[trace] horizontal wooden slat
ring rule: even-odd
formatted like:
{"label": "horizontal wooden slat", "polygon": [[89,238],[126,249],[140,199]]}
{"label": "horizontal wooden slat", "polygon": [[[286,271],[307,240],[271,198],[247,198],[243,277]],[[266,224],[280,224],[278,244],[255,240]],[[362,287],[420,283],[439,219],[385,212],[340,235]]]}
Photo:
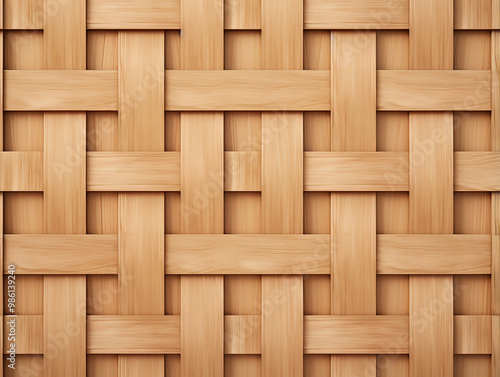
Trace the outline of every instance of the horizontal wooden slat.
{"label": "horizontal wooden slat", "polygon": [[261,152],[257,151],[236,151],[232,152],[225,152],[225,175],[224,179],[225,183],[225,191],[260,191],[261,187]]}
{"label": "horizontal wooden slat", "polygon": [[408,191],[408,152],[304,152],[304,191]]}
{"label": "horizontal wooden slat", "polygon": [[456,315],[454,318],[454,354],[491,354],[492,336],[492,317],[488,315]]}
{"label": "horizontal wooden slat", "polygon": [[225,354],[261,354],[261,315],[225,315],[225,346]]}
{"label": "horizontal wooden slat", "polygon": [[33,235],[4,235],[4,273],[10,264],[16,265],[16,274],[118,274],[118,235],[67,235],[63,234],[53,235]]}
{"label": "horizontal wooden slat", "polygon": [[377,110],[401,110],[405,111],[420,110],[433,110],[456,111],[468,110],[474,111],[491,109],[491,71],[452,70],[378,70],[377,75]]}
{"label": "horizontal wooden slat", "polygon": [[408,316],[385,315],[381,316],[370,315],[358,316],[304,316],[304,353],[313,354],[408,354],[408,339],[409,329]]}
{"label": "horizontal wooden slat", "polygon": [[206,71],[170,70],[165,73],[166,85],[166,110],[255,110],[259,111],[272,110],[330,110],[330,71],[313,70],[303,71],[281,71],[263,70],[247,71],[243,70],[233,71],[228,70]]}
{"label": "horizontal wooden slat", "polygon": [[384,274],[491,274],[491,236],[486,234],[470,235],[433,235],[379,234],[377,238],[377,274]]}
{"label": "horizontal wooden slat", "polygon": [[166,249],[165,260],[165,274],[328,274],[330,270],[330,235],[259,235],[166,235],[165,244]]}
{"label": "horizontal wooden slat", "polygon": [[87,191],[180,191],[180,152],[87,152]]}
{"label": "horizontal wooden slat", "polygon": [[87,29],[180,29],[180,0],[143,0],[139,1],[133,0],[87,0]]}
{"label": "horizontal wooden slat", "polygon": [[90,111],[95,110],[117,110],[117,71],[81,70],[61,70],[53,71],[49,70],[43,71],[24,70],[4,71],[4,111],[37,111],[74,110]]}
{"label": "horizontal wooden slat", "polygon": [[[7,315],[3,317],[3,353],[5,354],[9,353],[10,344],[13,343],[9,338],[11,329],[15,332],[15,344],[16,354],[43,354],[43,315],[19,315],[15,316]],[[15,327],[11,327],[10,320],[15,320]]]}
{"label": "horizontal wooden slat", "polygon": [[0,152],[0,191],[43,191],[43,152]]}
{"label": "horizontal wooden slat", "polygon": [[500,191],[500,152],[454,152],[454,190],[459,191]]}
{"label": "horizontal wooden slat", "polygon": [[408,0],[394,0],[389,3],[385,0],[304,0],[304,29],[370,29],[408,29],[409,25],[409,19]]}
{"label": "horizontal wooden slat", "polygon": [[180,354],[180,316],[174,316],[150,315],[120,316],[107,315],[105,316],[87,316],[87,354]]}

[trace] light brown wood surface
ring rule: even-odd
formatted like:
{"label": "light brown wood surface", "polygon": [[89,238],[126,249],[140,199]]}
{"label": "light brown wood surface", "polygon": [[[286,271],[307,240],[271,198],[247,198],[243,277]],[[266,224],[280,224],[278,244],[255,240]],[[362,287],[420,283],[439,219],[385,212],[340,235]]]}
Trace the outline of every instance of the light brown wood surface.
{"label": "light brown wood surface", "polygon": [[[499,377],[500,369],[500,1],[491,0],[0,0],[0,87],[0,268],[5,276],[0,282],[3,293],[0,377],[90,377]],[[16,371],[8,368],[10,319],[17,318]],[[9,267],[14,264],[16,272],[16,309],[9,311]]]}

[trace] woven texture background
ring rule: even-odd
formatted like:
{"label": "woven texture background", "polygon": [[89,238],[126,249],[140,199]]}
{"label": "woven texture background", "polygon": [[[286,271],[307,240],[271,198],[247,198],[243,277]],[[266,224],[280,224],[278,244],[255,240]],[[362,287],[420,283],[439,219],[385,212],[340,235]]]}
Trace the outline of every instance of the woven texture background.
{"label": "woven texture background", "polygon": [[[144,0],[0,0],[3,18],[0,42],[2,50],[0,160],[0,250],[3,267],[4,376],[88,377],[500,377],[500,0]],[[16,371],[8,368],[9,334],[12,315],[16,315]],[[8,300],[8,271],[13,264],[16,275],[16,303],[13,312]]]}

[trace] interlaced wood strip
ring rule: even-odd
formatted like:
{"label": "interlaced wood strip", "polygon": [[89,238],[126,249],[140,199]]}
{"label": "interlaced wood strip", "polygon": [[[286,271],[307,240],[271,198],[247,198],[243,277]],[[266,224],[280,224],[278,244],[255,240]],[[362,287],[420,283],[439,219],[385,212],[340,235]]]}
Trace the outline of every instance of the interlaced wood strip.
{"label": "interlaced wood strip", "polygon": [[[0,148],[0,247],[3,300],[2,372],[4,376],[119,377],[152,376],[209,377],[500,376],[500,0],[71,0],[0,0],[1,89]],[[10,313],[7,276],[13,264],[16,272],[16,310]],[[16,318],[16,370],[10,368],[9,320]]]}

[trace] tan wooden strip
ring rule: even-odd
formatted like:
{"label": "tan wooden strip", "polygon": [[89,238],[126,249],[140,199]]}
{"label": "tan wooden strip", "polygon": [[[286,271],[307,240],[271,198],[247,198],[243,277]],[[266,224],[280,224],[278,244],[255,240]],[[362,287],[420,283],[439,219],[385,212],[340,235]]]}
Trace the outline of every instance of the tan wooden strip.
{"label": "tan wooden strip", "polygon": [[43,0],[44,14],[44,29],[43,42],[45,69],[72,70],[86,70],[86,4],[85,0],[77,0],[65,2],[58,0]]}
{"label": "tan wooden strip", "polygon": [[235,1],[231,0],[224,3],[224,26],[226,30],[229,29],[241,30],[242,29],[249,30],[253,29],[258,30],[261,28],[261,2],[257,0],[251,0]]}
{"label": "tan wooden strip", "polygon": [[454,317],[454,354],[491,354],[492,348],[492,336],[497,336],[499,334],[493,335],[492,332],[492,317],[488,315],[458,315]]}
{"label": "tan wooden strip", "polygon": [[229,70],[215,71],[189,71],[174,70],[166,72],[166,110],[266,110],[330,110],[330,71],[251,71],[242,70],[234,71]]}
{"label": "tan wooden strip", "polygon": [[102,315],[100,316],[87,316],[87,353],[92,354],[176,354],[180,353],[180,316],[147,315],[121,316]]}
{"label": "tan wooden strip", "polygon": [[465,70],[446,71],[428,70],[409,71],[403,70],[378,70],[377,75],[377,110],[401,111],[412,111],[429,110],[468,111],[491,110],[491,72],[486,70],[479,71]]}
{"label": "tan wooden strip", "polygon": [[160,356],[150,355],[120,355],[118,358],[118,369],[120,377],[133,377],[141,375],[153,376],[157,375],[162,376],[166,373],[164,372],[165,364],[164,357]]}
{"label": "tan wooden strip", "polygon": [[[15,343],[16,354],[20,355],[25,354],[44,354],[43,333],[43,315],[23,315],[15,316],[7,315],[3,317],[3,353],[8,355],[11,343]],[[9,339],[12,335],[14,330],[15,334],[15,341]]]}
{"label": "tan wooden strip", "polygon": [[382,316],[368,315],[335,315],[331,316],[304,316],[304,353],[319,354],[323,353],[330,354],[403,354],[408,353],[408,337],[409,329],[407,316],[386,315]]}
{"label": "tan wooden strip", "polygon": [[224,333],[223,276],[218,276],[181,276],[181,295],[181,368],[183,376],[198,376],[202,375],[208,377],[223,376],[224,356]]}
{"label": "tan wooden strip", "polygon": [[236,152],[225,152],[224,154],[225,178],[224,176],[225,191],[260,191],[261,187],[261,153],[256,151],[240,151]]}
{"label": "tan wooden strip", "polygon": [[491,257],[491,235],[410,235],[385,234],[377,236],[377,274],[408,274],[412,275],[421,274],[490,274],[492,270]]}
{"label": "tan wooden strip", "polygon": [[[164,297],[164,255],[163,194],[157,193],[119,193],[119,231],[118,240],[120,300],[120,308],[121,314],[164,314],[164,305],[160,297]],[[159,299],[151,299],[155,296]],[[133,285],[129,282],[133,280]]]}
{"label": "tan wooden strip", "polygon": [[[453,134],[453,113],[410,113],[410,227],[411,233],[452,233],[453,229],[453,152],[452,148]],[[428,185],[430,177],[434,177],[436,184]]]}
{"label": "tan wooden strip", "polygon": [[453,10],[454,20],[454,28],[457,29],[472,30],[483,29],[488,30],[492,28],[492,0],[454,0],[454,6]]}
{"label": "tan wooden strip", "polygon": [[165,259],[165,273],[170,274],[328,274],[330,270],[329,252],[328,247],[330,240],[330,235],[167,235],[165,239],[166,254]]}
{"label": "tan wooden strip", "polygon": [[332,313],[348,315],[355,314],[375,314],[376,306],[376,239],[375,234],[376,208],[375,193],[332,193],[331,199],[332,247]]}
{"label": "tan wooden strip", "polygon": [[331,117],[332,127],[331,139],[332,151],[375,151],[376,128],[376,32],[365,32],[362,45],[351,53],[346,52],[358,43],[359,33],[354,31],[343,32],[332,32],[331,43],[331,50],[332,56],[331,60],[332,82],[331,107],[332,113]]}
{"label": "tan wooden strip", "polygon": [[[500,337],[493,335],[492,338],[492,343],[491,368],[492,376],[498,375],[500,372]],[[492,315],[492,334],[500,334],[500,315]]]}
{"label": "tan wooden strip", "polygon": [[[498,0],[492,0],[492,7],[491,5],[492,11],[491,15],[492,17],[492,29],[500,29],[500,1]],[[496,32],[491,33],[495,35]]]}
{"label": "tan wooden strip", "polygon": [[375,377],[377,368],[375,363],[376,361],[376,356],[356,355],[331,355],[331,374],[333,377],[352,376],[356,376]]}
{"label": "tan wooden strip", "polygon": [[43,152],[0,152],[0,191],[43,191]]}
{"label": "tan wooden strip", "polygon": [[[44,276],[43,347],[44,351],[53,350],[52,357],[44,357],[44,370],[47,375],[58,377],[67,377],[69,372],[73,377],[86,377],[86,288],[86,276]],[[65,337],[66,343],[62,347],[57,345],[61,336]]]}
{"label": "tan wooden strip", "polygon": [[454,191],[500,191],[500,152],[454,152]]}
{"label": "tan wooden strip", "polygon": [[[491,288],[492,300],[491,298],[492,306],[492,314],[496,315],[500,314],[500,234],[492,234],[492,258],[491,284]],[[497,215],[498,216],[500,214],[500,210]],[[496,196],[500,195],[500,194],[495,194]]]}
{"label": "tan wooden strip", "polygon": [[453,10],[454,0],[423,0],[419,1],[410,1],[409,11],[410,15],[410,32],[409,57],[410,69],[437,69],[441,70],[445,69],[449,70],[453,69]]}
{"label": "tan wooden strip", "polygon": [[[262,377],[278,376],[283,377],[287,376],[294,377],[303,376],[303,293],[303,282],[302,277],[290,276],[267,276],[262,278],[262,296],[263,310],[265,303],[272,305],[273,309],[262,314],[262,347],[261,351],[262,369]],[[278,294],[281,299],[276,299]]]}
{"label": "tan wooden strip", "polygon": [[304,152],[304,191],[407,191],[409,186],[408,167],[408,152]]}
{"label": "tan wooden strip", "polygon": [[180,152],[87,152],[87,191],[180,191]]}
{"label": "tan wooden strip", "polygon": [[[491,95],[492,99],[491,124],[491,150],[494,151],[500,152],[500,46],[500,31],[493,31],[491,34],[491,67],[492,73],[491,88],[492,92]],[[500,0],[496,0],[497,17],[496,15],[497,28],[500,29]]]}
{"label": "tan wooden strip", "polygon": [[[86,118],[85,113],[64,113],[55,112],[44,114],[44,154],[43,158],[44,198],[44,228],[46,233],[85,233],[86,223],[85,162]],[[67,146],[61,149],[61,145]]]}
{"label": "tan wooden strip", "polygon": [[3,13],[4,21],[3,28],[6,29],[28,30],[35,29],[43,29],[44,23],[43,1],[37,0],[3,0]]}
{"label": "tan wooden strip", "polygon": [[8,272],[6,267],[11,264],[16,265],[16,274],[118,274],[118,239],[116,235],[62,235],[4,235],[4,256],[5,264],[4,273]]}
{"label": "tan wooden strip", "polygon": [[358,29],[362,30],[379,29],[408,29],[409,26],[408,21],[408,0],[396,0],[389,4],[383,0],[343,0],[339,1],[317,0],[306,0],[304,3],[304,29]]}
{"label": "tan wooden strip", "polygon": [[[262,2],[261,18],[262,22],[261,26],[262,48],[262,69],[302,70],[303,66],[303,1],[299,0],[271,0]],[[276,19],[280,19],[280,24],[276,23]]]}
{"label": "tan wooden strip", "polygon": [[223,133],[224,129],[223,120],[223,113],[181,113],[181,193],[181,204],[182,228],[184,233],[223,233],[224,160],[223,143]]}
{"label": "tan wooden strip", "polygon": [[144,0],[140,2],[132,0],[87,0],[87,29],[163,29],[180,29],[180,11],[181,5],[179,0]]}
{"label": "tan wooden strip", "polygon": [[262,217],[261,224],[263,233],[282,233],[287,234],[302,233],[303,224],[303,113],[272,113],[264,112],[262,116],[262,132],[263,136],[262,155],[262,178],[261,182],[262,192]]}
{"label": "tan wooden strip", "polygon": [[410,276],[410,376],[452,376],[453,372],[453,277]]}
{"label": "tan wooden strip", "polygon": [[225,354],[261,354],[261,315],[226,315],[224,324],[225,340],[224,344],[225,350]]}
{"label": "tan wooden strip", "polygon": [[60,110],[117,110],[117,71],[85,71],[81,70],[65,71],[41,71],[17,70],[4,72],[4,109],[8,111],[27,111],[45,110],[49,111]]}

